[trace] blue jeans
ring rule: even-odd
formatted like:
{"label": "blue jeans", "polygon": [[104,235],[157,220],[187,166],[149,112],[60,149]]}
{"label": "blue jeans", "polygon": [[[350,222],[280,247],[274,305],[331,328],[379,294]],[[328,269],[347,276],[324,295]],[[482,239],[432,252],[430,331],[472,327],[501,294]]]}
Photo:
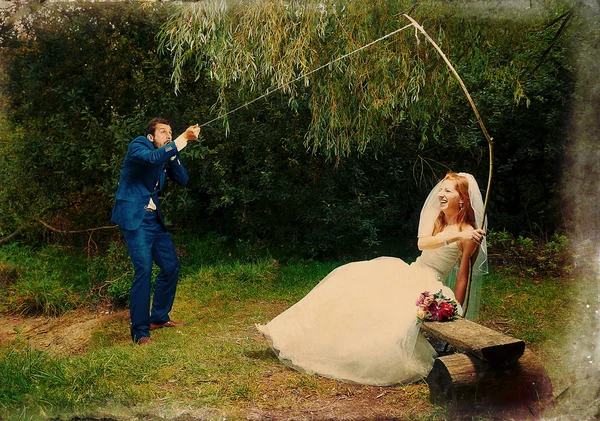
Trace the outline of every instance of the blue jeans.
{"label": "blue jeans", "polygon": [[[159,221],[158,216],[156,212],[147,211],[139,228],[135,230],[129,230],[121,229],[134,267],[134,279],[130,292],[130,301],[131,335],[134,342],[149,335],[150,323],[159,324],[168,322],[175,295],[179,271],[179,263],[173,242],[170,235]],[[151,311],[150,309],[151,281],[153,261],[160,268],[160,272],[156,279]]]}

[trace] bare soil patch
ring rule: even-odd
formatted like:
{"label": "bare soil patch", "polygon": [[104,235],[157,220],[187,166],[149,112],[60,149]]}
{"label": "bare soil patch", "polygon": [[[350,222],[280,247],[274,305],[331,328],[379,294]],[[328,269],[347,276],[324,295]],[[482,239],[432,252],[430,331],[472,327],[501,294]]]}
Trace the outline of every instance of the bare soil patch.
{"label": "bare soil patch", "polygon": [[103,324],[110,324],[122,319],[123,325],[127,327],[128,310],[122,310],[114,311],[107,308],[101,308],[93,311],[89,310],[78,310],[56,317],[26,317],[15,315],[0,316],[0,345],[16,341],[24,341],[34,349],[42,350],[54,355],[73,355],[85,353],[87,350],[94,331],[99,329]]}

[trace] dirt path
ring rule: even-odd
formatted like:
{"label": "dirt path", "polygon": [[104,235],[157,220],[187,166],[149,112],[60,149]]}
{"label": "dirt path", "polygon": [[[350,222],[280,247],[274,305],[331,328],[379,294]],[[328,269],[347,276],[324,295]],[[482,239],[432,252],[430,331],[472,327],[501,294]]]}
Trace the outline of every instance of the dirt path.
{"label": "dirt path", "polygon": [[124,324],[127,325],[128,311],[124,310],[115,311],[100,308],[94,311],[86,310],[77,310],[58,317],[36,317],[6,316],[0,315],[0,344],[9,343],[15,341],[26,341],[32,348],[46,351],[54,355],[71,355],[83,353],[87,351],[93,333],[100,325],[111,323],[118,319],[123,319]]}

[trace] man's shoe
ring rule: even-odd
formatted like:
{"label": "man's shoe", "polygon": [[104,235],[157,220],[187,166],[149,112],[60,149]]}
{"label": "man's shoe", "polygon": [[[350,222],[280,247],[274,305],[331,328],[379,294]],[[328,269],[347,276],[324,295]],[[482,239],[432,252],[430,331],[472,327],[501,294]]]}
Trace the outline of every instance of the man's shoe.
{"label": "man's shoe", "polygon": [[142,337],[138,340],[137,340],[136,344],[139,345],[145,345],[152,344],[151,338],[146,336],[147,337]]}
{"label": "man's shoe", "polygon": [[168,321],[168,322],[160,324],[156,324],[150,323],[150,329],[151,331],[156,329],[165,328],[170,328],[182,326],[186,323],[182,322],[176,322],[172,320]]}

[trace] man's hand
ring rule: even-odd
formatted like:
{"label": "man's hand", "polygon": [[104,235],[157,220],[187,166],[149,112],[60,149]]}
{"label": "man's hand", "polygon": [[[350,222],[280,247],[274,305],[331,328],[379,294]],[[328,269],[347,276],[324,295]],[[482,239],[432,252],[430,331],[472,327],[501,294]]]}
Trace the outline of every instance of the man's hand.
{"label": "man's hand", "polygon": [[198,139],[200,132],[200,128],[197,123],[196,125],[188,127],[184,133],[183,135],[187,141],[192,141]]}

